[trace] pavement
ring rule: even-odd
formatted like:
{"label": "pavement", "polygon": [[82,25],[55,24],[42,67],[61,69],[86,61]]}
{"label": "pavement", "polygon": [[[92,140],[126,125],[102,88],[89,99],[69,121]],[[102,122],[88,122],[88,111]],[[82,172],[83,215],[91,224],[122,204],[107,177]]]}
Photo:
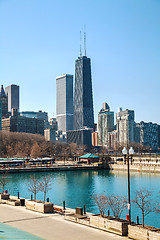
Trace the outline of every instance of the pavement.
{"label": "pavement", "polygon": [[[25,239],[32,240],[37,239],[60,240],[102,240],[128,240],[128,238],[100,230],[64,220],[64,216],[56,213],[48,214],[43,214],[28,210],[24,207],[20,206],[11,206],[4,204],[0,204],[0,222],[4,224],[0,224],[0,239]],[[7,233],[11,235],[9,231],[12,230],[12,234],[13,238],[7,237]]]}

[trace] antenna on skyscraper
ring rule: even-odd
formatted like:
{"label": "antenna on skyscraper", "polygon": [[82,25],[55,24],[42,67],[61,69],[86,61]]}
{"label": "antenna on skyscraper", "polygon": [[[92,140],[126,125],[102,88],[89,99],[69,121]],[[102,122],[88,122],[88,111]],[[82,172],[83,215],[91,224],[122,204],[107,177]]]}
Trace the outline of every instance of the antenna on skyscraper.
{"label": "antenna on skyscraper", "polygon": [[84,56],[86,56],[86,38],[85,25],[84,28]]}
{"label": "antenna on skyscraper", "polygon": [[81,30],[80,33],[80,58],[82,56],[81,45]]}

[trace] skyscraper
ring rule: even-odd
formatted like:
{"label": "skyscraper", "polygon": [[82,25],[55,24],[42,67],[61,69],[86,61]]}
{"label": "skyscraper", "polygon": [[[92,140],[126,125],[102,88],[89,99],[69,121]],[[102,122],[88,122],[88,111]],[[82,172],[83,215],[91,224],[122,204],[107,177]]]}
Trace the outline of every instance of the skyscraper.
{"label": "skyscraper", "polygon": [[153,150],[157,150],[158,149],[158,145],[159,141],[158,136],[159,128],[158,124],[150,122],[149,123],[141,121],[140,123],[136,123],[135,126],[135,142],[137,142],[145,146],[152,147]]}
{"label": "skyscraper", "polygon": [[134,123],[135,125],[134,118],[134,112],[135,111],[126,109],[127,110],[122,111],[121,107],[116,115],[117,126],[118,138],[118,143],[121,145],[126,144],[130,144],[128,143],[134,142]]}
{"label": "skyscraper", "polygon": [[90,59],[85,56],[79,56],[75,63],[75,81],[74,102],[74,129],[77,130],[84,128],[82,127],[94,128],[94,121],[93,102],[92,85],[91,70],[91,66]]}
{"label": "skyscraper", "polygon": [[6,95],[4,90],[3,85],[1,85],[1,89],[0,96],[1,106],[2,118],[8,117],[8,99],[7,95]]}
{"label": "skyscraper", "polygon": [[109,140],[108,133],[114,130],[114,112],[110,111],[110,108],[108,104],[107,103],[103,103],[103,107],[100,111],[98,115],[98,145],[106,146],[109,147]]}
{"label": "skyscraper", "polygon": [[58,130],[65,132],[69,130],[73,130],[73,75],[65,74],[56,78],[56,117],[58,124]]}
{"label": "skyscraper", "polygon": [[18,110],[19,112],[19,86],[17,85],[12,84],[12,85],[6,87],[5,90],[6,94],[8,97],[8,112],[11,112],[12,107],[13,108]]}
{"label": "skyscraper", "polygon": [[2,128],[2,117],[1,104],[1,100],[0,102],[0,131]]}

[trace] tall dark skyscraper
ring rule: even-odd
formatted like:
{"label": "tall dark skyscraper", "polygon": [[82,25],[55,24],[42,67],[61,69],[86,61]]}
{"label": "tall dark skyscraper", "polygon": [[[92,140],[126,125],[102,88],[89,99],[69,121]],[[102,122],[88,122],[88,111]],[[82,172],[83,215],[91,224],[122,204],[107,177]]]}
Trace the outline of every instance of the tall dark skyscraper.
{"label": "tall dark skyscraper", "polygon": [[74,129],[77,130],[81,129],[85,127],[92,128],[94,128],[94,121],[93,102],[92,85],[91,70],[91,66],[90,59],[85,56],[79,56],[75,63],[75,75],[74,104]]}

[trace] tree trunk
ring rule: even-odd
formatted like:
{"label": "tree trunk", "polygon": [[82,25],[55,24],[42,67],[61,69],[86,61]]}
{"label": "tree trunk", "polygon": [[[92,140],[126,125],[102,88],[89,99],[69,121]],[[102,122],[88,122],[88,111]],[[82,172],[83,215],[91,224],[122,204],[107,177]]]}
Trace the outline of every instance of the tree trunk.
{"label": "tree trunk", "polygon": [[36,193],[34,193],[34,201],[36,201]]}
{"label": "tree trunk", "polygon": [[144,228],[144,213],[142,211],[142,225]]}
{"label": "tree trunk", "polygon": [[45,203],[46,195],[46,191],[44,191],[44,201]]}

